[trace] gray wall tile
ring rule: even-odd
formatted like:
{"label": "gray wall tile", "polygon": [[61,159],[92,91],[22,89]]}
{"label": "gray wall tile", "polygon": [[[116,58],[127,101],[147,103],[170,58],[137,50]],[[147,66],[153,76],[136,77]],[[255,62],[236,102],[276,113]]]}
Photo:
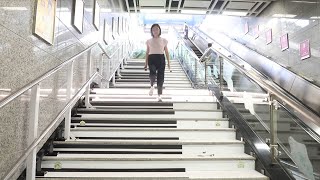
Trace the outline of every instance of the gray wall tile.
{"label": "gray wall tile", "polygon": [[[100,31],[97,31],[92,24],[92,18],[93,0],[85,0],[84,29],[82,34],[78,33],[71,24],[72,0],[57,0],[57,6],[55,30],[55,40],[53,45],[49,45],[32,34],[34,21],[33,19],[36,0],[29,0],[25,1],[17,0],[0,0],[0,60],[1,64],[0,69],[0,99],[19,89],[56,66],[60,64],[83,50],[97,41],[102,42],[103,32],[103,19],[107,19],[110,25],[112,16],[120,16],[121,9],[117,8],[113,13],[101,13]],[[29,101],[29,91],[23,96],[22,96],[0,109],[0,120],[1,124],[0,129],[0,178],[1,180],[20,155],[22,155],[27,147],[26,141],[30,124],[28,123]],[[66,76],[67,66],[41,83],[41,89],[52,89],[52,91],[41,91],[40,107],[39,122],[39,134],[48,126],[63,108],[67,101],[63,98],[65,94],[67,75]],[[73,86],[75,90],[73,94],[81,87],[86,80],[86,74],[87,56],[85,53],[75,61],[73,77],[74,77]],[[92,73],[96,70],[97,62],[99,55],[102,52],[96,48],[92,52]],[[9,10],[2,7],[19,7],[21,10]],[[41,147],[50,134],[38,145]],[[107,0],[107,4],[111,5],[111,0]]]}

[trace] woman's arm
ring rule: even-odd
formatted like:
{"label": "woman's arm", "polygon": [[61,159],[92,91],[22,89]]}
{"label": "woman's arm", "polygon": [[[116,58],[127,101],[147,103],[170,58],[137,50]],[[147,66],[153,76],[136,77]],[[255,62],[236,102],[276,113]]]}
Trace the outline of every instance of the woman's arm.
{"label": "woman's arm", "polygon": [[166,58],[167,58],[168,66],[168,67],[171,72],[170,65],[170,61],[169,54],[167,46],[164,47]]}
{"label": "woman's arm", "polygon": [[147,45],[146,55],[144,56],[146,56],[145,60],[145,64],[144,69],[147,70],[148,62],[149,50],[149,46]]}

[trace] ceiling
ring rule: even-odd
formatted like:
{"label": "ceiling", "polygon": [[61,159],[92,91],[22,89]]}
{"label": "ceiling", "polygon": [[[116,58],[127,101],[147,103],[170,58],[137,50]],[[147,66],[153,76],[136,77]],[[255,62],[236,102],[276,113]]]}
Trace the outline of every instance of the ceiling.
{"label": "ceiling", "polygon": [[144,13],[142,12],[151,13],[164,13],[201,14],[220,14],[240,16],[257,16],[271,3],[277,0],[123,0],[123,4],[126,12],[133,13]]}

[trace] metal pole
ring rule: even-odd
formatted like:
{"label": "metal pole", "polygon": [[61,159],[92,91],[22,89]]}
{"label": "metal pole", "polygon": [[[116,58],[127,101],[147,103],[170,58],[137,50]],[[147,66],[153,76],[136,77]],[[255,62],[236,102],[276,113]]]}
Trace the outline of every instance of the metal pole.
{"label": "metal pole", "polygon": [[207,62],[205,62],[205,85],[209,84],[207,82]]}
{"label": "metal pole", "polygon": [[[66,97],[66,101],[69,101],[71,98],[72,94],[72,90],[73,74],[74,61],[72,61],[68,69],[67,74],[67,88]],[[69,140],[70,134],[71,116],[71,108],[72,110],[71,106],[67,111],[65,119],[65,127],[64,136],[65,140]]]}
{"label": "metal pole", "polygon": [[[33,143],[32,142],[37,138],[38,128],[38,123],[39,109],[40,91],[39,92],[40,86],[41,85],[37,84],[36,85],[32,87],[31,92],[30,109],[29,124],[30,124],[29,131],[28,145]],[[36,164],[36,160],[37,148],[34,148],[31,154],[28,156],[27,161],[27,166],[26,179],[29,180],[34,180],[35,178]]]}
{"label": "metal pole", "polygon": [[278,111],[279,107],[280,107],[278,102],[275,100],[274,99],[272,93],[270,96],[270,122],[271,120],[270,127],[271,139],[270,143],[270,147],[272,158],[272,163],[275,164],[277,163],[277,161],[276,159],[278,155],[278,151],[277,136],[277,124],[279,116],[279,112]]}
{"label": "metal pole", "polygon": [[111,68],[111,64],[110,60],[112,59],[107,58],[106,67],[106,80],[107,80],[106,84],[106,88],[109,88],[110,84],[109,86],[109,81],[111,74],[110,76]]}
{"label": "metal pole", "polygon": [[195,79],[195,84],[197,84],[197,75],[198,77],[197,68],[197,61],[194,57],[195,66],[195,70],[193,71],[195,71],[194,75]]}
{"label": "metal pole", "polygon": [[[87,54],[87,80],[90,79],[91,71],[91,50],[89,50]],[[90,86],[91,85],[87,86],[85,96],[85,104],[86,108],[88,108],[92,107],[89,101],[90,90]]]}
{"label": "metal pole", "polygon": [[99,76],[99,82],[98,82],[100,89],[102,86],[102,81],[103,67],[103,54],[104,53],[100,54],[99,59],[99,66],[98,73],[102,76]]}
{"label": "metal pole", "polygon": [[220,67],[220,74],[219,72],[220,77],[219,81],[220,85],[220,90],[222,93],[223,89],[223,57],[220,56],[219,59],[220,65],[219,69]]}

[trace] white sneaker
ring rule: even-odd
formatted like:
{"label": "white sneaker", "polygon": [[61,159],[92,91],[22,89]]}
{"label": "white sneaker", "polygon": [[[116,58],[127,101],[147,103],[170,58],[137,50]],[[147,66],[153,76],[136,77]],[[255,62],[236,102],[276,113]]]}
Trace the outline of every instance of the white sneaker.
{"label": "white sneaker", "polygon": [[162,100],[161,96],[158,96],[158,102],[162,102]]}
{"label": "white sneaker", "polygon": [[151,86],[149,91],[149,95],[152,96],[153,95],[154,87],[155,86]]}

